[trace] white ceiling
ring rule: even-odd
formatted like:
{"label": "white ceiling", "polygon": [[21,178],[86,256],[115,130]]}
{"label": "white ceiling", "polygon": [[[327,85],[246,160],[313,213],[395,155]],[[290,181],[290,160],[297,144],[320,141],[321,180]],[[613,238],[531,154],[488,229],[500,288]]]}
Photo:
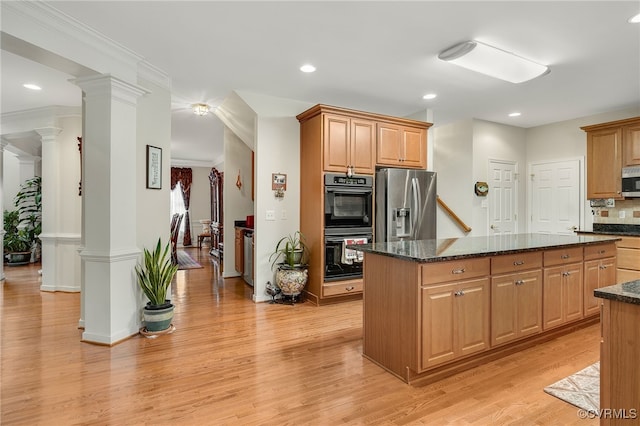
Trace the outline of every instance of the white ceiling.
{"label": "white ceiling", "polygon": [[[435,127],[458,120],[476,118],[525,128],[640,105],[640,24],[628,24],[627,19],[640,12],[640,3],[636,1],[496,1],[323,2],[115,1],[53,1],[53,6],[136,52],[171,76],[173,97],[172,158],[213,161],[221,157],[222,125],[214,115],[197,117],[188,110],[190,103],[203,102],[218,106],[232,90],[237,90],[399,116],[406,116],[431,108]],[[80,105],[80,90],[66,81],[70,77],[4,51],[2,55],[2,112],[7,112],[48,105]],[[477,39],[550,66],[552,73],[526,83],[511,84],[462,69],[437,59],[437,53],[456,43],[471,39]],[[28,77],[45,87],[40,93],[30,93],[21,87]],[[318,68],[314,74],[302,74],[297,68],[310,61]],[[432,91],[439,96],[428,102],[421,97]],[[513,110],[523,113],[518,118],[507,117]]]}

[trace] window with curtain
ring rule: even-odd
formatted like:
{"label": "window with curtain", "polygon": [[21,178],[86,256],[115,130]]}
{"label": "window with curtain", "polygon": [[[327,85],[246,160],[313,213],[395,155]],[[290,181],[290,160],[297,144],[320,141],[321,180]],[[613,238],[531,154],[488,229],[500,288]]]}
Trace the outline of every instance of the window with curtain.
{"label": "window with curtain", "polygon": [[[182,187],[179,181],[175,187],[175,188],[171,190],[170,203],[171,203],[169,221],[171,221],[171,217],[176,213],[180,214],[184,214],[186,210],[185,207],[182,192]],[[178,241],[181,241],[183,239],[184,231],[183,233],[184,225],[184,219],[179,230]]]}

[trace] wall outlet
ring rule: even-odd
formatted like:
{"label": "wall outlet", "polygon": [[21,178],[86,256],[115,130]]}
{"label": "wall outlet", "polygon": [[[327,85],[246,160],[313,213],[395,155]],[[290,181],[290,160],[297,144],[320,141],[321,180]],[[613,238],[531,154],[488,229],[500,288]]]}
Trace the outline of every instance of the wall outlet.
{"label": "wall outlet", "polygon": [[621,209],[618,213],[618,217],[621,219],[624,219],[626,216],[626,211],[622,210]]}
{"label": "wall outlet", "polygon": [[275,211],[273,210],[267,210],[266,213],[265,220],[270,221],[275,221],[276,219],[275,215]]}
{"label": "wall outlet", "polygon": [[281,220],[286,220],[287,218],[287,212],[284,208],[281,212]]}

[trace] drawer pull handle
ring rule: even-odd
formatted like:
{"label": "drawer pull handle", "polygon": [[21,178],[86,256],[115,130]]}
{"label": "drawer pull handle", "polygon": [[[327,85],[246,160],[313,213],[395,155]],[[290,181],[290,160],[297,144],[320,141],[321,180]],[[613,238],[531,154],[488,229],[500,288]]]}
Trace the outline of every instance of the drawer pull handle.
{"label": "drawer pull handle", "polygon": [[350,286],[346,287],[347,292],[348,291],[350,291],[354,290],[355,287],[353,286]]}
{"label": "drawer pull handle", "polygon": [[571,274],[571,272],[564,272],[563,271],[562,276],[570,276]]}
{"label": "drawer pull handle", "polygon": [[515,285],[523,285],[525,283],[524,280],[516,280],[515,283]]}
{"label": "drawer pull handle", "polygon": [[460,269],[456,269],[452,270],[452,274],[460,274],[465,273],[465,269],[464,267]]}
{"label": "drawer pull handle", "polygon": [[561,259],[568,259],[571,257],[567,254],[565,254],[561,256]]}
{"label": "drawer pull handle", "polygon": [[464,291],[461,290],[456,292],[453,294],[457,297],[460,296],[464,296],[465,292],[464,294]]}
{"label": "drawer pull handle", "polygon": [[606,250],[601,250],[597,253],[600,254],[605,254],[606,252]]}
{"label": "drawer pull handle", "polygon": [[605,265],[600,265],[600,269],[603,270],[607,269],[607,266]]}
{"label": "drawer pull handle", "polygon": [[525,264],[525,261],[514,261],[513,264],[515,266],[520,266]]}

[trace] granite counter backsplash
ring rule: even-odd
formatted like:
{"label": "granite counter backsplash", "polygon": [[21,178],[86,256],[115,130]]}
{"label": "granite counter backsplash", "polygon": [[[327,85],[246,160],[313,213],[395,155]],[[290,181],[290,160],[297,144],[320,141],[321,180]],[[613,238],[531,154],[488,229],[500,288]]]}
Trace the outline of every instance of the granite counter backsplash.
{"label": "granite counter backsplash", "polygon": [[619,235],[625,235],[640,236],[640,225],[628,224],[615,224],[597,223],[593,223],[593,232],[596,233],[608,234]]}

